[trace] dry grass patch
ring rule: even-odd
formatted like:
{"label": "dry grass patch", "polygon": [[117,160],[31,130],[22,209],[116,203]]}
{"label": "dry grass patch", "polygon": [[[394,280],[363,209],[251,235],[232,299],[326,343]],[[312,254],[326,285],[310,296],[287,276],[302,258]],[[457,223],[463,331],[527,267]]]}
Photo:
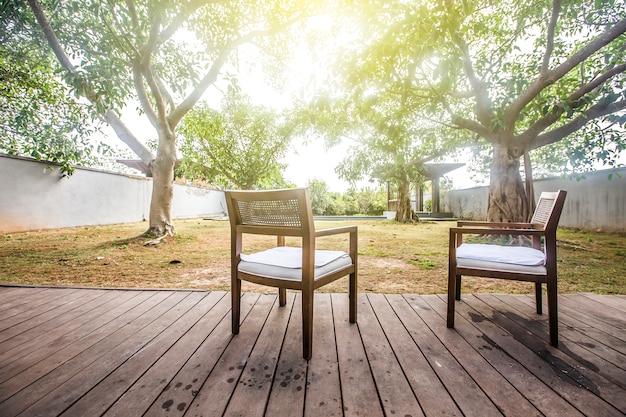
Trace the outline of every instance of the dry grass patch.
{"label": "dry grass patch", "polygon": [[[229,227],[228,222],[194,219],[176,221],[177,235],[155,247],[142,245],[148,240],[139,236],[147,229],[146,223],[61,229],[9,234],[0,237],[0,282],[10,284],[156,288],[190,288],[228,290],[230,286]],[[416,224],[401,224],[385,221],[354,221],[350,222],[318,222],[318,229],[356,223],[359,228],[359,290],[363,292],[432,294],[446,292],[448,229],[453,222],[424,222]],[[567,230],[559,230],[560,292],[591,292],[615,294],[626,294],[626,237],[613,235]],[[464,281],[463,292],[497,292],[532,293],[532,284],[466,277]],[[319,242],[320,248],[334,248],[338,245],[347,250],[347,236],[322,238]],[[251,250],[259,250],[275,244],[273,239],[248,237]],[[347,292],[347,279],[343,279],[323,288],[329,292]],[[266,289],[245,283],[244,291],[257,291]]]}

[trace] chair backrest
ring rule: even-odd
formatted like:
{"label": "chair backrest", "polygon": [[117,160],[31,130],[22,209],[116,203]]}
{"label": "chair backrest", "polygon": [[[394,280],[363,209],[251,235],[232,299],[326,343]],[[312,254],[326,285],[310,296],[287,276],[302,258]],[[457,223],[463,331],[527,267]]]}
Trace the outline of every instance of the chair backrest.
{"label": "chair backrest", "polygon": [[259,191],[226,191],[225,194],[232,231],[238,230],[246,233],[267,234],[281,236],[304,236],[314,232],[314,225],[308,191],[305,187],[290,189]]}
{"label": "chair backrest", "polygon": [[547,232],[555,232],[557,227],[564,204],[566,195],[566,191],[562,190],[558,190],[557,192],[542,192],[538,201],[536,209],[531,220],[532,224],[541,226],[541,228]]}

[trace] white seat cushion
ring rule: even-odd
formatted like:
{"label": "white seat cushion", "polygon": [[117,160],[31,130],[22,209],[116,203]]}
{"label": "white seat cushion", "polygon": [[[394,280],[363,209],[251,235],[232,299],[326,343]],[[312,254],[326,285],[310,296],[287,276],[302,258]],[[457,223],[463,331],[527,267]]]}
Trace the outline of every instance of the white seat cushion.
{"label": "white seat cushion", "polygon": [[537,275],[546,275],[547,271],[545,267],[545,254],[539,250],[527,247],[504,246],[484,244],[462,244],[456,249],[457,261],[457,268],[469,268],[530,274]]}
{"label": "white seat cushion", "polygon": [[465,258],[457,258],[457,268],[468,268],[493,271],[497,271],[538,275],[547,275],[546,267],[542,265],[537,266],[519,265],[508,263],[487,261]]}
{"label": "white seat cushion", "polygon": [[456,254],[457,258],[462,258],[486,261],[527,266],[536,266],[545,265],[545,254],[541,251],[533,248],[514,246],[505,246],[485,244],[462,244],[456,250]]}
{"label": "white seat cushion", "polygon": [[[301,248],[289,247],[277,247],[265,251],[251,254],[241,254],[241,261],[238,267],[238,271],[259,276],[292,280],[302,280],[302,252]],[[318,279],[342,268],[352,265],[352,261],[350,257],[346,252],[340,251],[335,251],[315,250],[315,279]]]}

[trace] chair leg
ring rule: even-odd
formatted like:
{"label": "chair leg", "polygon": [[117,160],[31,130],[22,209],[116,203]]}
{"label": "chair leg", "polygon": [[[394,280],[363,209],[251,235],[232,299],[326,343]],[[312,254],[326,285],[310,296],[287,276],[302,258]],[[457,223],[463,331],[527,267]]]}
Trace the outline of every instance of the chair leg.
{"label": "chair leg", "polygon": [[232,283],[231,294],[232,326],[232,334],[239,334],[240,320],[241,291],[241,280],[237,279],[233,279]]}
{"label": "chair leg", "polygon": [[460,277],[454,273],[450,271],[448,279],[448,294],[447,317],[447,328],[454,328],[455,312],[455,304],[457,287],[460,286]]}
{"label": "chair leg", "polygon": [[308,361],[312,355],[313,320],[313,303],[314,291],[309,289],[302,289],[302,325],[303,347],[303,358]]}
{"label": "chair leg", "polygon": [[461,300],[461,275],[456,275],[455,290],[455,299],[457,300]]}
{"label": "chair leg", "polygon": [[536,308],[537,314],[542,314],[542,290],[541,283],[537,282],[535,284]]}
{"label": "chair leg", "polygon": [[547,286],[548,306],[549,322],[550,342],[553,347],[558,347],[558,318],[557,295],[557,284],[555,279],[551,281],[549,278]]}
{"label": "chair leg", "polygon": [[279,288],[279,305],[281,306],[285,306],[286,304],[286,289],[284,288]]}
{"label": "chair leg", "polygon": [[357,287],[357,275],[355,271],[354,273],[350,274],[349,279],[349,323],[357,323],[357,306],[358,302]]}

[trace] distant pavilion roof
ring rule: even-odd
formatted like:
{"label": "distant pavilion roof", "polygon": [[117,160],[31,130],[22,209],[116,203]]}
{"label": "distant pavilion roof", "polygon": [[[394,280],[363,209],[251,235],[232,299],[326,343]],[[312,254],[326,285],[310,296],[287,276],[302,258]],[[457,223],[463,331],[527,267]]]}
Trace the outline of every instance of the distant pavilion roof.
{"label": "distant pavilion roof", "polygon": [[141,160],[119,159],[117,159],[116,162],[123,164],[133,169],[135,169],[141,172],[148,177],[152,177],[152,172],[150,168],[146,163]]}
{"label": "distant pavilion roof", "polygon": [[424,164],[423,166],[424,174],[427,178],[432,179],[441,177],[447,173],[457,169],[464,166],[464,163],[434,163],[432,164]]}

